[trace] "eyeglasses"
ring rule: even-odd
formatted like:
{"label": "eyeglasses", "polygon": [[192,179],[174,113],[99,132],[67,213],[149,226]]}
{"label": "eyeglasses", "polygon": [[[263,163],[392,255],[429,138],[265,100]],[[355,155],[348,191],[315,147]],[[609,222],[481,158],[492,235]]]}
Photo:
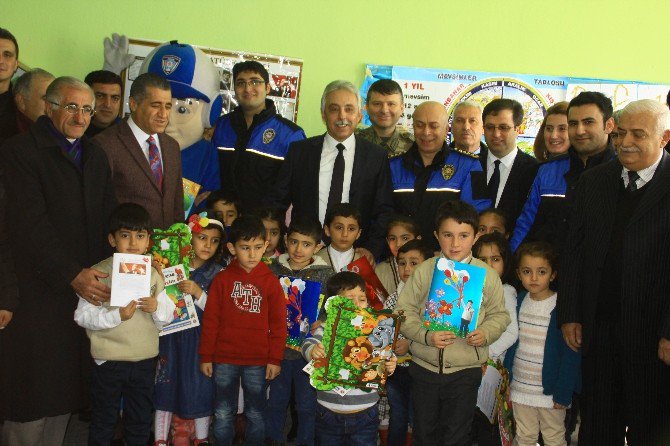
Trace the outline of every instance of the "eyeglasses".
{"label": "eyeglasses", "polygon": [[55,102],[49,101],[47,102],[58,107],[64,110],[71,115],[76,115],[81,111],[85,117],[87,115],[92,117],[95,113],[95,109],[91,106],[78,107],[76,104],[61,105]]}
{"label": "eyeglasses", "polygon": [[248,86],[257,87],[262,85],[265,84],[265,81],[261,79],[252,79],[248,81],[241,80],[235,81],[235,87],[238,88],[246,88],[246,86]]}
{"label": "eyeglasses", "polygon": [[484,125],[484,128],[486,131],[493,132],[497,129],[502,133],[507,133],[514,128],[516,128],[506,125],[498,125],[498,126],[491,124],[487,124],[489,125]]}

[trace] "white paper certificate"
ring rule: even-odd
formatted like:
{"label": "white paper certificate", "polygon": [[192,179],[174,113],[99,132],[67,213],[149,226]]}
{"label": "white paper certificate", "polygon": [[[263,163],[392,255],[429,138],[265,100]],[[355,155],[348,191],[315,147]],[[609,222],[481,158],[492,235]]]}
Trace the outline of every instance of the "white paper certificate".
{"label": "white paper certificate", "polygon": [[114,253],[113,258],[113,263],[110,306],[114,306],[123,307],[127,305],[133,300],[150,296],[151,278],[151,257],[144,255]]}

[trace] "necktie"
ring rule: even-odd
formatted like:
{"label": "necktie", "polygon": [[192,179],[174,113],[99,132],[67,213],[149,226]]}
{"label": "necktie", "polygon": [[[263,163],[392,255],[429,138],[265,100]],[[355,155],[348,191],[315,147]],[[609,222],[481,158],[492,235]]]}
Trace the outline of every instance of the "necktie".
{"label": "necktie", "polygon": [[501,160],[494,160],[494,169],[490,179],[487,187],[489,196],[492,201],[492,206],[494,206],[496,201],[500,179],[500,166]]}
{"label": "necktie", "polygon": [[636,180],[640,178],[639,174],[637,172],[633,171],[629,171],[628,174],[629,180],[627,188],[626,186],[626,191],[628,192],[632,192],[637,190],[638,188],[636,182]]}
{"label": "necktie", "polygon": [[326,213],[330,210],[333,205],[341,203],[342,199],[344,177],[345,163],[343,153],[345,146],[340,143],[336,146],[338,153],[335,159],[328,199]]}
{"label": "necktie", "polygon": [[149,155],[149,164],[159,190],[162,191],[163,172],[160,154],[158,148],[155,143],[155,139],[151,135],[147,140],[149,147],[148,153]]}

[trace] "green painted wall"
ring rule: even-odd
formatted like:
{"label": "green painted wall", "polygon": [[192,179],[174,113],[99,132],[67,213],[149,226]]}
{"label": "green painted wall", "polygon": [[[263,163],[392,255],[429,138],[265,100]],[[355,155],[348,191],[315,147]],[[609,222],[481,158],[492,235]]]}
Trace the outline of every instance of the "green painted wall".
{"label": "green painted wall", "polygon": [[304,66],[298,122],[310,136],[323,131],[319,110],[320,93],[328,81],[338,78],[348,79],[360,86],[366,63],[539,74],[638,80],[670,84],[670,60],[668,56],[670,1],[666,0],[460,0],[387,0],[285,1],[253,0],[203,0],[193,1],[119,0],[113,1],[3,0],[1,26],[10,29],[20,42],[20,60],[32,67],[40,66],[58,75],[72,75],[82,78],[87,72],[102,67],[103,38],[117,32],[131,37],[166,41],[172,39],[200,45],[303,58]]}

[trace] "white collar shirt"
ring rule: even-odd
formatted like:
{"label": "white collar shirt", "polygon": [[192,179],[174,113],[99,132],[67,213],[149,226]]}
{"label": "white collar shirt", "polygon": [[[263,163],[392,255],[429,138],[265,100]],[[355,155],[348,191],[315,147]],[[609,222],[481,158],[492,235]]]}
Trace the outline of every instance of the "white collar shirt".
{"label": "white collar shirt", "polygon": [[158,149],[162,165],[162,152],[158,136],[158,134],[149,135],[140,128],[132,119],[130,116],[127,121],[127,122],[144,155],[149,163],[149,144],[147,140],[150,136],[153,136],[156,145]]}
{"label": "white collar shirt", "polygon": [[[659,166],[663,154],[662,150],[658,158],[655,163],[648,167],[644,169],[637,171],[639,177],[636,181],[637,189],[639,189],[646,185],[653,177],[658,166]],[[629,179],[628,173],[630,169],[623,167],[621,176],[623,180],[625,189],[628,187]]]}
{"label": "white collar shirt", "polygon": [[494,163],[497,159],[501,161],[499,169],[500,171],[500,180],[494,207],[498,206],[501,196],[503,192],[511,170],[519,149],[516,148],[502,158],[497,158],[489,149],[487,156],[487,185],[490,180],[494,170]]}
{"label": "white collar shirt", "polygon": [[[341,144],[327,133],[322,147],[319,171],[319,188],[318,192],[319,204],[319,219],[322,224],[324,223],[334,166],[334,163],[338,153],[337,144]],[[343,187],[342,200],[343,203],[349,202],[350,189],[356,145],[355,135],[353,134],[342,143],[345,147],[343,154],[345,163]]]}

